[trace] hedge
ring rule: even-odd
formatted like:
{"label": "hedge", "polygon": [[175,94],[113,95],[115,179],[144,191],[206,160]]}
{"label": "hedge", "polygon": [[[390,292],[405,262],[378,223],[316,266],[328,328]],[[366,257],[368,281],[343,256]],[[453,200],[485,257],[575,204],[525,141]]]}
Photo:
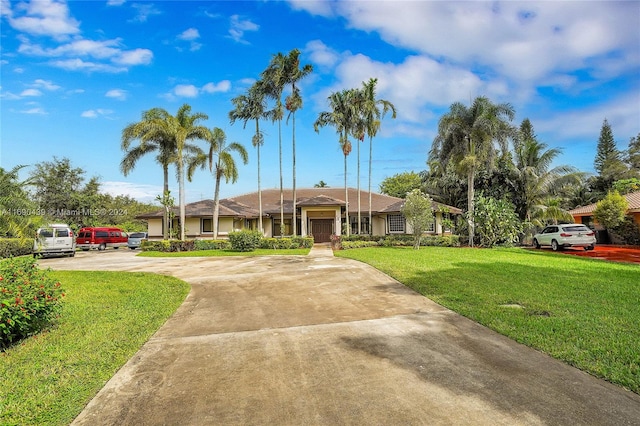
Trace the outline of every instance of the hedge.
{"label": "hedge", "polygon": [[[228,250],[251,251],[257,248],[266,249],[287,249],[312,248],[314,241],[312,237],[306,237],[262,238],[258,231],[241,231],[232,234],[229,240],[188,240],[184,241],[170,240],[161,240],[143,241],[140,248],[144,251],[151,251],[170,252],[200,250]],[[254,248],[249,249],[250,245]]]}
{"label": "hedge", "polygon": [[34,243],[32,239],[4,238],[0,238],[0,258],[4,258],[15,257],[33,253],[33,245]]}
{"label": "hedge", "polygon": [[[359,235],[349,236],[334,236],[334,239],[340,241],[332,241],[336,246],[345,249],[379,246],[389,247],[398,246],[413,246],[414,236],[405,234],[397,234],[399,235],[376,236]],[[458,235],[426,235],[421,237],[420,246],[435,246],[460,247],[460,239]]]}

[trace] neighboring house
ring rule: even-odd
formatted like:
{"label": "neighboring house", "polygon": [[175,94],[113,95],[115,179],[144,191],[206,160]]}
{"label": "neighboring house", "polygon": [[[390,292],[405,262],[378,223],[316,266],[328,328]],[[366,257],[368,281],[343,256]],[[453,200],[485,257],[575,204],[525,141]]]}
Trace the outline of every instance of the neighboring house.
{"label": "neighboring house", "polygon": [[[569,212],[573,217],[575,222],[584,224],[593,229],[603,230],[603,228],[594,220],[593,213],[596,207],[596,203],[570,210]],[[628,203],[628,207],[627,214],[632,216],[635,222],[640,226],[640,191],[637,191],[624,195]]]}
{"label": "neighboring house", "polygon": [[[297,189],[297,228],[301,236],[313,235],[316,242],[328,242],[332,234],[341,235],[345,218],[345,188],[326,188]],[[361,190],[361,233],[368,234],[371,225],[372,235],[404,234],[412,232],[407,227],[405,219],[400,212],[404,199],[371,192],[372,203],[372,223],[369,225],[369,193]],[[219,237],[225,237],[230,232],[245,229],[258,229],[259,212],[258,191],[234,197],[220,200],[219,219]],[[186,205],[186,235],[190,238],[212,238],[212,224],[213,200],[203,200]],[[280,189],[268,189],[262,191],[263,225],[265,237],[280,236]],[[442,228],[442,219],[448,215],[454,220],[463,211],[455,207],[433,202],[435,222],[429,233],[451,232]],[[163,209],[152,213],[136,216],[147,220],[149,238],[163,238]],[[287,188],[284,192],[284,235],[290,235],[293,229],[292,190]],[[349,225],[351,234],[357,233],[357,190],[349,187],[349,212],[346,221]],[[177,218],[173,224],[177,229]],[[177,206],[174,210],[177,217]]]}

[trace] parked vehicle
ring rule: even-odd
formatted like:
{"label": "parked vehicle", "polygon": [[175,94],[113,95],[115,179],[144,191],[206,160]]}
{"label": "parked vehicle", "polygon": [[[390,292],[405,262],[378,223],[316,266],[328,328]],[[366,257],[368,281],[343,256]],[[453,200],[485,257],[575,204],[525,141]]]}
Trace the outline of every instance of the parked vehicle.
{"label": "parked vehicle", "polygon": [[73,233],[69,226],[65,224],[52,224],[47,226],[38,228],[34,242],[33,253],[34,258],[39,256],[64,255],[74,256],[76,251],[76,244]]}
{"label": "parked vehicle", "polygon": [[139,248],[142,242],[147,240],[148,236],[149,235],[145,232],[137,232],[129,234],[127,246],[132,250],[136,250],[134,249]]}
{"label": "parked vehicle", "polygon": [[555,251],[560,250],[566,247],[582,247],[586,250],[593,250],[596,242],[595,232],[582,224],[563,224],[547,226],[541,233],[534,235],[533,243],[536,248],[543,246],[550,246]]}
{"label": "parked vehicle", "polygon": [[109,227],[87,227],[79,230],[78,235],[76,239],[77,247],[85,251],[92,249],[104,250],[109,247],[116,249],[127,246],[128,236],[126,232],[119,228]]}

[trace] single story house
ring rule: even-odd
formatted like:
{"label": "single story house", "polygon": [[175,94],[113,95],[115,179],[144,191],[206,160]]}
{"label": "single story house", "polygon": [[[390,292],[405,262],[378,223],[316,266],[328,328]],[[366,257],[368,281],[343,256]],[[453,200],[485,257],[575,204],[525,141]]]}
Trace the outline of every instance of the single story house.
{"label": "single story house", "polygon": [[[357,233],[358,221],[358,191],[352,188],[348,188],[348,215],[346,205],[344,188],[328,188],[301,188],[296,190],[297,198],[295,217],[298,235],[304,236],[313,235],[316,242],[328,242],[332,234],[341,235],[343,231],[343,223],[349,223],[351,235]],[[368,235],[370,228],[373,235],[401,234],[410,233],[405,220],[400,212],[404,199],[371,192],[372,220],[369,224],[369,192],[360,190],[361,233]],[[220,200],[218,227],[218,237],[225,237],[230,232],[246,229],[258,229],[259,213],[259,192],[254,192]],[[203,200],[186,205],[185,226],[185,234],[190,238],[213,238],[212,220],[213,208],[213,200]],[[280,189],[266,189],[262,191],[263,229],[265,237],[280,237]],[[453,220],[463,212],[455,207],[433,202],[435,221],[429,233],[451,232],[443,228],[443,218],[449,218]],[[136,218],[147,220],[149,239],[163,238],[163,209],[154,212],[140,215]],[[284,189],[284,235],[291,235],[293,230],[293,189]],[[175,215],[174,224],[176,228],[179,215],[179,208],[174,206],[173,211]]]}
{"label": "single story house", "polygon": [[[596,203],[570,210],[569,213],[573,216],[575,223],[581,223],[586,225],[593,229],[604,229],[594,220],[593,213],[596,207]],[[635,222],[640,226],[640,191],[636,191],[622,196],[627,200],[628,206],[627,214],[632,216]]]}

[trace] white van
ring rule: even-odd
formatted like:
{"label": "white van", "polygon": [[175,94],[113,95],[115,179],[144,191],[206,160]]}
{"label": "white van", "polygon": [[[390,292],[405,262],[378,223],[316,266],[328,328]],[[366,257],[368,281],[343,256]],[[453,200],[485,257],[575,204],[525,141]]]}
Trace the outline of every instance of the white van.
{"label": "white van", "polygon": [[68,255],[71,257],[75,256],[76,248],[76,244],[73,232],[67,224],[52,224],[38,229],[34,243],[33,253],[33,257],[55,255]]}

